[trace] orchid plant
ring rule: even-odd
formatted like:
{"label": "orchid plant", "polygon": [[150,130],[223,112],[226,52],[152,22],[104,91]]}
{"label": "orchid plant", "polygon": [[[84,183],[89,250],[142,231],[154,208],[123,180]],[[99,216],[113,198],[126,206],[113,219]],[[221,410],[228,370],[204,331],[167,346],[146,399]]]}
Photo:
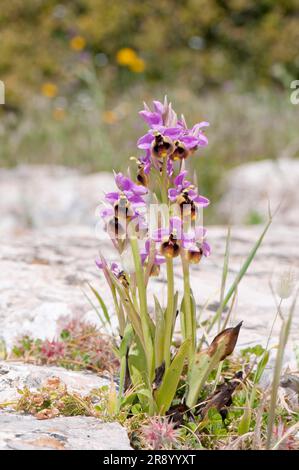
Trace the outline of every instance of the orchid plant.
{"label": "orchid plant", "polygon": [[[117,408],[137,400],[141,404],[143,411],[152,415],[168,413],[182,377],[186,377],[183,400],[189,409],[196,406],[204,384],[211,372],[228,355],[232,352],[236,343],[240,327],[229,328],[219,333],[208,348],[202,350],[197,333],[196,306],[190,282],[190,265],[199,262],[210,255],[211,249],[206,239],[207,232],[202,223],[203,209],[209,205],[209,200],[200,194],[188,174],[186,162],[209,143],[205,133],[209,122],[200,122],[189,128],[184,117],[179,118],[166,98],[164,102],[154,101],[152,110],[146,104],[139,114],[150,128],[138,141],[137,146],[142,154],[137,158],[133,158],[136,164],[136,178],[119,173],[115,174],[116,191],[107,193],[100,213],[106,230],[122,263],[109,263],[101,253],[96,264],[103,272],[111,291],[118,320],[118,331],[120,339],[118,350],[121,366]],[[167,303],[163,306],[161,300],[154,295],[154,312],[149,307],[148,287],[152,276],[159,276],[162,265],[166,266],[167,284]],[[184,290],[181,299],[175,288],[174,265],[179,259],[182,271]],[[174,347],[174,329],[179,315],[182,340],[179,347]],[[134,261],[131,267],[123,260],[130,260]],[[110,321],[106,307],[106,319]],[[102,306],[104,302],[97,293]]]}

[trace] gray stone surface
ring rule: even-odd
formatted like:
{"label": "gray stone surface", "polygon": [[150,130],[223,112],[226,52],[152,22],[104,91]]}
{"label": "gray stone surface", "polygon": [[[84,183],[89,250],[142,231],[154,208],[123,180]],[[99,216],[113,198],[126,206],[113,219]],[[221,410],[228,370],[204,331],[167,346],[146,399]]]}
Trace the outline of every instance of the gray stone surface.
{"label": "gray stone surface", "polygon": [[279,224],[298,225],[299,217],[299,194],[298,190],[299,182],[299,159],[283,158],[277,160],[265,160],[249,163],[239,166],[228,172],[225,178],[224,191],[224,195],[218,206],[218,210],[219,220],[229,220],[234,224],[247,223],[257,216],[262,220],[266,220],[269,200],[273,209],[281,203],[281,209],[274,221],[274,224]]}
{"label": "gray stone surface", "polygon": [[[85,281],[90,281],[98,289],[107,303],[108,309],[113,314],[113,303],[103,275],[96,267],[94,261],[100,248],[109,261],[116,259],[115,254],[106,240],[97,240],[94,230],[84,226],[71,226],[55,228],[41,229],[16,236],[3,237],[0,248],[0,334],[10,348],[17,335],[28,333],[38,337],[51,339],[55,336],[58,326],[69,317],[75,316],[99,323],[98,317],[82,292],[89,292]],[[298,227],[275,226],[271,228],[246,275],[240,284],[231,323],[244,320],[239,341],[240,345],[259,343],[266,343],[275,313],[275,302],[269,286],[270,280],[275,287],[277,275],[289,268],[298,269],[299,263],[298,240]],[[199,265],[192,267],[192,283],[196,301],[200,310],[204,304],[208,304],[207,314],[212,311],[219,298],[223,257],[225,246],[226,229],[222,227],[210,227],[208,232],[213,254]],[[228,286],[232,282],[244,260],[261,232],[262,227],[234,227],[232,232],[230,268],[228,275]],[[166,300],[167,292],[164,271],[159,278],[150,280],[150,291],[156,293],[162,302]],[[293,321],[292,338],[298,342],[299,336],[298,308]],[[177,289],[182,290],[182,277],[180,268],[177,264],[175,268]],[[280,325],[278,320],[273,333],[274,342],[276,341]],[[152,304],[152,296],[150,295],[150,307]]]}
{"label": "gray stone surface", "polygon": [[37,420],[32,416],[28,416],[11,413],[0,412],[0,450],[126,450],[131,449],[127,435],[126,430],[117,423],[103,423],[99,419],[91,417],[60,417],[43,421]]}
{"label": "gray stone surface", "polygon": [[50,377],[58,377],[67,387],[70,392],[75,392],[81,395],[88,395],[92,389],[100,388],[101,386],[110,384],[109,380],[88,372],[79,372],[67,370],[61,367],[49,366],[39,366],[28,364],[0,361],[0,403],[12,402],[20,397],[16,389],[23,389],[26,385],[30,390],[35,391],[41,387]]}
{"label": "gray stone surface", "polygon": [[76,372],[53,366],[38,366],[27,364],[0,361],[0,401],[1,405],[8,404],[0,412],[0,450],[7,450],[11,449],[18,450],[79,450],[83,449],[98,450],[104,449],[108,450],[131,449],[126,430],[117,423],[107,423],[95,418],[82,416],[78,417],[60,417],[41,421],[32,416],[17,413],[13,412],[12,403],[16,401],[20,396],[17,390],[27,387],[34,392],[41,388],[52,377],[57,377],[66,385],[69,392],[74,392],[84,396],[89,394],[91,390],[110,384],[109,380],[87,372]]}
{"label": "gray stone surface", "polygon": [[103,196],[104,192],[111,191],[114,186],[113,174],[109,173],[80,174],[77,170],[59,166],[37,165],[21,165],[12,169],[0,169],[0,233],[13,234],[31,228],[36,228],[50,226],[58,226],[70,224],[84,224],[93,226],[95,222],[95,210]]}

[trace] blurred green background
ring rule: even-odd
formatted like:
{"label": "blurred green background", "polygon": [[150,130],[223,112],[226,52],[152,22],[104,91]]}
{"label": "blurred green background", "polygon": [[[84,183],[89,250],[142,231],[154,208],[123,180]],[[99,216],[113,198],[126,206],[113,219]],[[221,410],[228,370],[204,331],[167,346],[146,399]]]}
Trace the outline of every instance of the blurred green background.
{"label": "blurred green background", "polygon": [[13,166],[19,163],[41,163],[60,164],[79,167],[84,171],[122,169],[126,167],[129,157],[136,154],[136,141],[146,128],[136,115],[144,100],[161,99],[167,94],[178,112],[184,112],[189,123],[204,119],[212,124],[208,131],[209,146],[191,161],[198,172],[201,191],[216,200],[221,194],[221,180],[227,169],[241,163],[256,159],[296,156],[296,152],[288,149],[298,148],[298,107],[290,104],[290,82],[299,78],[299,0],[157,0],[146,1],[102,0],[1,0],[0,27],[1,38],[0,77],[6,88],[6,105],[0,107],[0,166]]}

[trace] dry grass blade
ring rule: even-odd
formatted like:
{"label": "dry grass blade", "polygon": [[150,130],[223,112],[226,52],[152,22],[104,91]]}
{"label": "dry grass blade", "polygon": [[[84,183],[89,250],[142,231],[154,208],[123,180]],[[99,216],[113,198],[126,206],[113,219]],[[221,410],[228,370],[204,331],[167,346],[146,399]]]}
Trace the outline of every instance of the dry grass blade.
{"label": "dry grass blade", "polygon": [[247,271],[257,252],[272,222],[272,217],[269,213],[269,219],[262,233],[250,252],[243,265],[232,284],[224,298],[209,326],[208,331],[210,332],[213,327],[220,317],[224,309],[227,305],[234,293],[243,277]]}
{"label": "dry grass blade", "polygon": [[[296,432],[298,429],[299,431],[299,423],[296,423],[288,429],[286,433],[278,440],[272,448],[272,450],[274,450],[278,449],[281,444],[290,436]],[[298,445],[299,447],[299,444]]]}

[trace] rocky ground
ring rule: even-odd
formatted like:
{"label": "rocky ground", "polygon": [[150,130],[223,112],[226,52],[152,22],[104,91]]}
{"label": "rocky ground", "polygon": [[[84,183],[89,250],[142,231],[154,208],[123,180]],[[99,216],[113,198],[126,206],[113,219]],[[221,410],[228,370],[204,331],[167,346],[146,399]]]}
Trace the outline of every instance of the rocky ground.
{"label": "rocky ground", "polygon": [[280,205],[281,210],[277,216],[275,224],[282,224],[298,226],[299,222],[299,194],[298,190],[299,180],[299,163],[298,159],[284,158],[274,160],[262,160],[258,162],[252,162],[237,167],[228,172],[225,178],[224,185],[224,196],[219,204],[217,210],[220,220],[229,220],[234,224],[247,223],[258,220],[262,221],[267,219],[268,207],[269,201],[273,209]]}
{"label": "rocky ground", "polygon": [[[59,417],[47,420],[37,420],[34,416],[15,413],[9,405],[5,411],[0,412],[0,450],[32,450],[36,449],[49,450],[123,450],[131,448],[125,429],[117,423],[105,423],[96,418],[80,416],[72,417]],[[0,362],[0,403],[11,403],[21,397],[17,391],[27,386],[31,391],[35,391],[45,384],[46,380],[52,377],[57,377],[66,385],[69,392],[74,392],[84,396],[93,390],[109,383],[107,379],[101,378],[92,373],[68,371],[59,367],[36,366],[27,364]]]}
{"label": "rocky ground", "polygon": [[[0,170],[1,243],[0,248],[0,335],[8,350],[19,335],[28,333],[36,337],[53,339],[59,326],[68,318],[79,317],[98,323],[98,317],[84,294],[89,293],[87,281],[99,290],[113,316],[113,305],[102,274],[96,267],[94,261],[100,248],[109,261],[116,258],[108,241],[102,238],[101,229],[95,230],[95,209],[103,191],[112,190],[112,175],[102,174],[81,177],[74,171],[58,168],[47,172],[42,168],[29,169],[24,167],[16,170]],[[275,287],[279,273],[290,268],[295,270],[299,268],[298,226],[275,223],[267,235],[263,244],[240,286],[231,324],[244,320],[238,346],[265,344],[275,315],[275,300],[271,292],[270,283]],[[79,448],[125,448],[129,446],[125,431],[116,424],[104,424],[92,418],[57,418],[42,423],[29,416],[19,416],[13,413],[0,412],[0,448]],[[192,268],[193,288],[198,308],[207,305],[206,315],[212,314],[218,303],[226,234],[226,227],[209,227],[209,241],[212,247],[212,255],[199,265]],[[12,393],[21,381],[39,383],[47,372],[56,375],[61,372],[25,365],[11,365],[9,371],[3,362],[0,367],[0,402]],[[228,278],[229,286],[262,230],[261,226],[236,226],[232,228],[231,259]],[[285,356],[285,363],[295,368],[293,349],[294,343],[299,343],[299,313],[296,309],[290,341]],[[163,273],[160,278],[151,281],[151,292],[156,293],[162,301],[166,298],[166,285]],[[80,373],[62,371],[70,378],[73,373],[88,394],[89,381],[103,380]],[[181,290],[182,279],[180,269],[175,267],[177,287]],[[279,325],[278,321],[273,332],[273,342],[277,340]],[[104,434],[115,437],[113,441],[104,438]]]}
{"label": "rocky ground", "polygon": [[[99,323],[97,316],[84,294],[90,294],[87,281],[99,290],[113,316],[113,304],[102,273],[96,267],[94,261],[100,248],[109,261],[117,259],[108,242],[98,240],[94,231],[86,226],[71,226],[65,227],[42,229],[3,239],[0,248],[0,314],[1,334],[9,349],[18,335],[28,333],[37,337],[53,339],[58,327],[69,318],[75,316]],[[275,286],[279,272],[299,265],[299,254],[297,248],[298,229],[294,228],[274,227],[268,234],[256,257],[239,287],[237,300],[233,316],[233,323],[244,320],[239,345],[266,341],[275,313],[275,301],[271,293],[270,282]],[[192,268],[193,288],[198,307],[208,304],[208,311],[213,312],[217,306],[220,285],[226,234],[225,227],[209,227],[209,238],[213,251],[211,256]],[[228,279],[228,286],[232,281],[261,232],[261,227],[234,227],[232,231],[231,252],[231,260]],[[157,294],[162,301],[166,298],[166,283],[162,272],[161,278],[151,280],[151,291]],[[177,289],[182,288],[182,278],[179,265],[175,268]],[[295,315],[293,336],[298,338],[299,317]],[[273,333],[278,331],[279,323]]]}

